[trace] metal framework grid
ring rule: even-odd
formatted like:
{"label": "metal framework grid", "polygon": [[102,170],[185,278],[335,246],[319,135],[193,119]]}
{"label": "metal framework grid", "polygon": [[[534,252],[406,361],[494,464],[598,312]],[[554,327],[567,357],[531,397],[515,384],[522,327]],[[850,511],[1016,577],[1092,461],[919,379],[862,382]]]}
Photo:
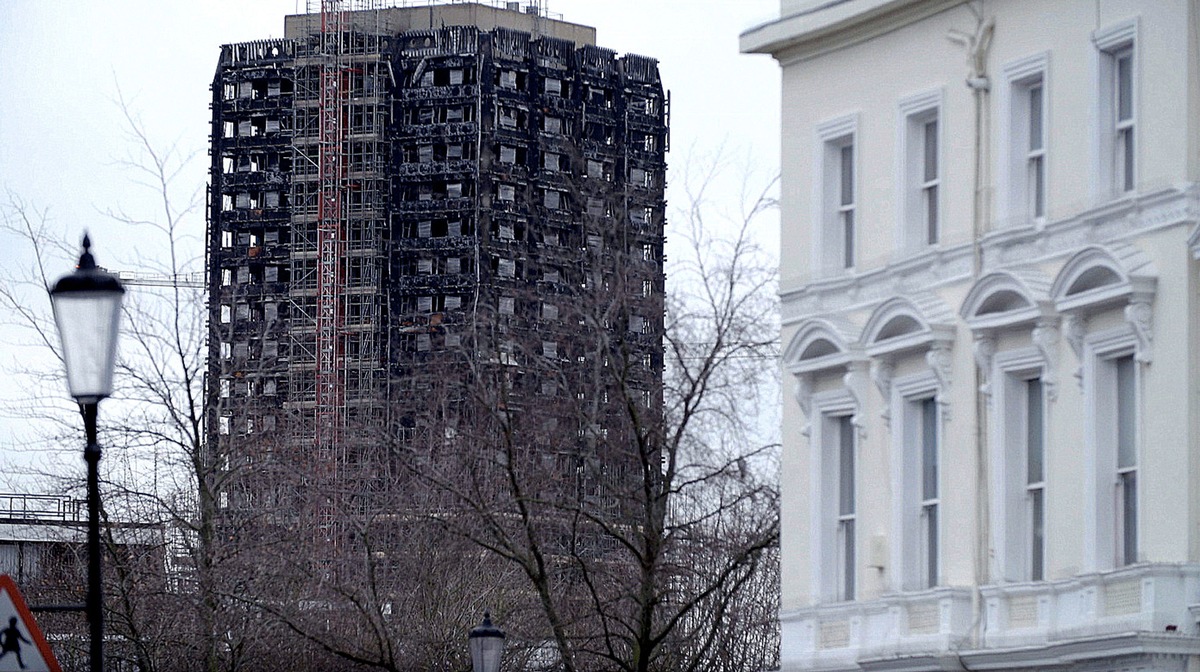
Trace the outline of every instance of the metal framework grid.
{"label": "metal framework grid", "polygon": [[[346,428],[364,426],[404,441],[406,404],[421,400],[424,382],[447,369],[433,365],[467,348],[521,372],[526,400],[537,400],[539,380],[565,379],[584,393],[595,348],[573,313],[571,294],[580,287],[606,288],[603,272],[617,257],[631,261],[618,282],[641,326],[615,323],[644,365],[635,375],[653,406],[661,405],[663,192],[669,106],[653,60],[508,29],[453,26],[388,34],[379,15],[394,11],[342,0],[310,0],[305,38],[225,46],[215,82],[209,280],[214,333],[209,397],[216,402],[210,433],[239,464],[263,465],[272,439],[287,446],[286,459],[312,465],[309,477],[322,480],[324,496],[275,490],[294,487],[256,467],[228,491],[230,509],[267,507],[311,517],[316,540],[337,543],[341,518],[371,509],[365,494],[385,486],[373,447]],[[539,357],[504,352],[506,342],[519,339],[544,348]],[[262,150],[285,156],[276,172],[259,170]],[[280,189],[287,201],[265,209],[259,189]],[[262,318],[257,302],[279,302],[277,321]],[[247,137],[239,132],[246,123],[276,131]],[[266,358],[268,338],[278,339],[278,357]],[[523,296],[511,315],[503,314],[510,296]],[[584,458],[558,446],[572,465]],[[276,78],[283,80],[284,96],[273,96]]]}

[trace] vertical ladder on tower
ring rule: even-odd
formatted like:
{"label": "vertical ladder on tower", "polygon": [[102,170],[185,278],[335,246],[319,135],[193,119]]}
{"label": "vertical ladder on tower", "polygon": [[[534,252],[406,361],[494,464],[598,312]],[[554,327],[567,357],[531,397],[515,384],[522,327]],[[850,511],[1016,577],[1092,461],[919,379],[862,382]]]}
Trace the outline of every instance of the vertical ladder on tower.
{"label": "vertical ladder on tower", "polygon": [[[318,124],[318,166],[317,281],[315,345],[315,384],[316,388],[314,438],[317,457],[330,486],[337,483],[341,448],[346,418],[346,399],[342,360],[344,356],[343,318],[345,233],[346,227],[345,198],[345,106],[347,94],[346,35],[348,27],[345,0],[320,0],[320,66]],[[331,492],[318,499],[318,534],[336,540],[333,524],[336,514]]]}
{"label": "vertical ladder on tower", "polygon": [[344,169],[343,79],[345,75],[342,61],[344,12],[341,0],[322,0],[322,51],[326,59],[321,70],[319,100],[319,137],[318,270],[316,374],[317,378],[317,439],[319,448],[329,448],[337,444],[345,416],[345,397],[339,359],[342,355],[340,346],[341,320],[343,238],[345,226],[343,209]]}

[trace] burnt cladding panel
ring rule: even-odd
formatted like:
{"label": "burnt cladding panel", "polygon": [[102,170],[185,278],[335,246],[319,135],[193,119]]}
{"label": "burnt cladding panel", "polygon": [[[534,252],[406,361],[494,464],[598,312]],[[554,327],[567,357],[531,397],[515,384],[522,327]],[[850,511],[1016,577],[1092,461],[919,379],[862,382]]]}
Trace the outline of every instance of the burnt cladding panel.
{"label": "burnt cladding panel", "polygon": [[[286,399],[286,326],[288,307],[289,184],[291,171],[290,124],[293,95],[293,44],[282,40],[267,40],[223,46],[213,82],[210,182],[207,219],[210,334],[207,385],[209,415],[207,429],[210,444],[239,455],[242,451],[260,451],[269,440],[262,436],[284,421],[278,412]],[[258,496],[251,481],[229,487],[230,505],[234,509]]]}
{"label": "burnt cladding panel", "polygon": [[393,242],[390,264],[389,306],[393,314],[392,365],[397,376],[408,379],[433,366],[440,353],[459,348],[464,332],[464,321],[475,293],[476,247],[474,236],[478,173],[480,63],[478,55],[481,35],[475,27],[463,26],[406,32],[398,35],[392,64],[395,77],[392,137],[391,227]]}

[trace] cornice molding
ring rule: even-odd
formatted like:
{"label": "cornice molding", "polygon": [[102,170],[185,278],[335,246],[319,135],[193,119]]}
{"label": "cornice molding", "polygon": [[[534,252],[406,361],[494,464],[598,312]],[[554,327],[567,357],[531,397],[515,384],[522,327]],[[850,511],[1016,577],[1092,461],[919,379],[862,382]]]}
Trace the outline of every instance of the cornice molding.
{"label": "cornice molding", "polygon": [[[1148,232],[1186,225],[1195,228],[1189,241],[1191,253],[1200,259],[1200,185],[1189,183],[1106,203],[1068,218],[1049,223],[1042,228],[1024,227],[1001,229],[986,234],[983,240],[983,274],[1051,262],[1073,255],[1085,246],[1101,243],[1116,250],[1123,241],[1134,240]],[[794,325],[815,315],[866,310],[889,297],[954,285],[971,278],[972,247],[968,243],[924,251],[904,257],[883,266],[850,275],[821,279],[780,291],[782,325]]]}
{"label": "cornice molding", "polygon": [[818,9],[780,18],[744,32],[740,37],[740,50],[744,53],[770,54],[783,66],[805,61],[839,49],[869,40],[912,24],[958,5],[964,4],[964,0],[857,0],[823,6]]}

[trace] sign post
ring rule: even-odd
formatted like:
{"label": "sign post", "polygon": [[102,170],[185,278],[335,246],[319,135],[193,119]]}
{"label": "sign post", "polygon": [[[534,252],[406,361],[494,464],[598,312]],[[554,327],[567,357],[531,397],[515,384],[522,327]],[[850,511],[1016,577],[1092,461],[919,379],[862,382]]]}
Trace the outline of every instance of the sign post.
{"label": "sign post", "polygon": [[61,672],[61,668],[15,583],[9,575],[0,575],[0,672]]}

